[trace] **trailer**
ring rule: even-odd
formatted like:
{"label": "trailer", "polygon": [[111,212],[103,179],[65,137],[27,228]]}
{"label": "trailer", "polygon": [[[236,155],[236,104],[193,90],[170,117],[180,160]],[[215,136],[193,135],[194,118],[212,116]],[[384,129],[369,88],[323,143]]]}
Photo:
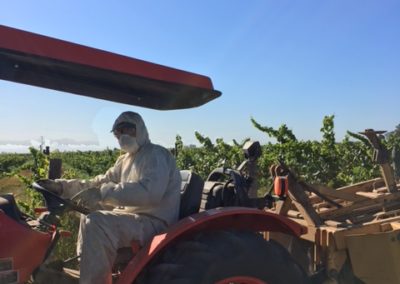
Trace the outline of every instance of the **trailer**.
{"label": "trailer", "polygon": [[275,182],[274,186],[286,191],[286,196],[276,203],[275,207],[268,211],[288,218],[306,227],[308,232],[297,239],[277,233],[267,233],[267,238],[274,239],[284,245],[309,273],[314,275],[316,283],[360,283],[373,284],[384,283],[391,284],[400,283],[400,272],[398,268],[400,263],[400,185],[396,180],[389,159],[389,154],[380,140],[380,136],[385,132],[368,129],[361,133],[369,139],[371,145],[374,149],[373,158],[374,162],[380,166],[382,177],[335,189],[320,185],[310,185],[300,181],[286,166],[278,165],[271,168],[271,173],[277,180],[283,184],[284,189],[280,188],[281,184]]}

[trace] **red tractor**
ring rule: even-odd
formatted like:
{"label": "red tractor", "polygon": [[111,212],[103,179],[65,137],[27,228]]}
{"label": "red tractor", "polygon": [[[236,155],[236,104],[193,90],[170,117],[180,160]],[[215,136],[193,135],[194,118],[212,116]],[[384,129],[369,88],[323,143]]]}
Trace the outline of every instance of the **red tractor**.
{"label": "red tractor", "polygon": [[[114,278],[116,283],[215,283],[219,284],[238,283],[256,284],[309,283],[308,277],[285,249],[276,242],[264,240],[262,232],[279,232],[298,237],[307,232],[305,227],[285,217],[262,210],[270,203],[270,197],[256,198],[249,197],[252,179],[246,170],[249,165],[253,165],[261,150],[257,142],[248,142],[244,149],[247,160],[237,169],[215,169],[204,182],[197,175],[188,171],[181,172],[183,178],[181,196],[180,220],[163,234],[157,235],[144,247],[139,247],[134,241],[131,248],[120,248],[114,267]],[[0,25],[0,79],[53,89],[106,100],[155,109],[166,110],[196,107],[216,98],[222,94],[213,89],[211,80],[207,77],[43,36]],[[78,205],[74,200],[65,200],[53,194],[37,184],[33,184],[33,188],[43,194],[47,208],[37,219],[20,212],[12,194],[0,195],[0,284],[24,283],[32,279],[36,283],[77,283],[80,272],[64,268],[60,262],[56,266],[49,258],[60,237],[68,235],[58,227],[58,216],[71,209],[87,215],[87,209]]]}

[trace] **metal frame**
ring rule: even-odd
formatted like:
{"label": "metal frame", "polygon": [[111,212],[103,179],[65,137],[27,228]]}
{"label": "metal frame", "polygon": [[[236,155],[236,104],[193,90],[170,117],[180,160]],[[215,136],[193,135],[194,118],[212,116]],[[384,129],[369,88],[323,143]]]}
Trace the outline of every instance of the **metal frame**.
{"label": "metal frame", "polygon": [[205,76],[152,63],[81,45],[20,30],[0,25],[0,79],[42,87],[122,103],[163,110],[179,109],[196,107],[206,103],[220,96],[221,92],[214,90],[211,79]]}

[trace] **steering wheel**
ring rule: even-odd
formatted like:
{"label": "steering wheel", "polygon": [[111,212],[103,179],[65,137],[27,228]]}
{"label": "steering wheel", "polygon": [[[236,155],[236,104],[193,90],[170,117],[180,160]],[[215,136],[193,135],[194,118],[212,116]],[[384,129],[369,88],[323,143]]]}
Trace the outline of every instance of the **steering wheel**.
{"label": "steering wheel", "polygon": [[63,198],[57,195],[38,184],[38,183],[34,182],[33,184],[32,182],[32,188],[41,193],[45,199],[46,205],[49,211],[57,214],[61,213],[66,210],[70,209],[86,215],[90,213],[89,209],[81,205],[76,203],[72,200]]}

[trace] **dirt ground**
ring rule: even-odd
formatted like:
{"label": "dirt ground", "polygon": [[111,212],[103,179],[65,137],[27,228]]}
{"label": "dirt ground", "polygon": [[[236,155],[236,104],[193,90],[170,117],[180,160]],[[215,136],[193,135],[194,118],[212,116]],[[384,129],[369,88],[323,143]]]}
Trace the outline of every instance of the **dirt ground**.
{"label": "dirt ground", "polygon": [[[6,177],[0,178],[0,194],[12,193],[14,194],[16,198],[22,198],[24,194],[24,190],[25,186],[24,185],[17,177],[13,176],[11,177]],[[20,173],[23,175],[27,175],[30,173]]]}

